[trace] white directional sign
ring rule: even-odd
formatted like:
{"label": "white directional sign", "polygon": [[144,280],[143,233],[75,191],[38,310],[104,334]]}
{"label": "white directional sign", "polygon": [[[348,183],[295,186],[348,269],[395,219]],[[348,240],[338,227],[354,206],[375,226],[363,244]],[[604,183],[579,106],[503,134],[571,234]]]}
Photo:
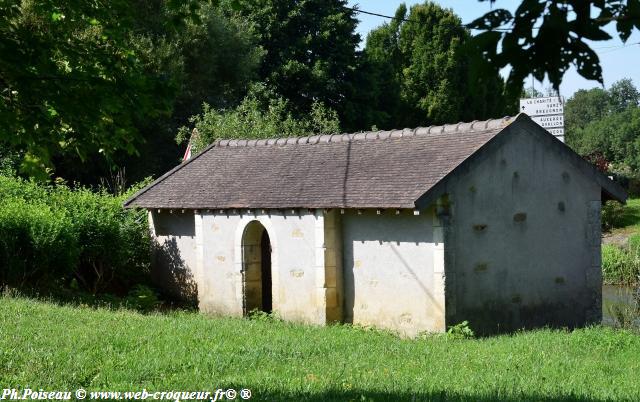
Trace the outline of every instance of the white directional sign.
{"label": "white directional sign", "polygon": [[530,116],[532,120],[539,124],[543,128],[547,129],[559,127],[564,127],[564,117],[561,113],[560,115],[548,115],[534,116]]}
{"label": "white directional sign", "polygon": [[564,139],[564,128],[550,128],[546,130],[548,131],[553,135],[557,137],[563,137]]}
{"label": "white directional sign", "polygon": [[520,111],[527,114],[535,122],[555,136],[559,139],[564,142],[564,100],[560,97],[542,97],[540,98],[528,98],[520,100]]}
{"label": "white directional sign", "polygon": [[546,97],[542,98],[536,98],[520,99],[520,111],[530,116],[535,116],[557,114],[563,114],[564,110],[564,103],[560,97]]}

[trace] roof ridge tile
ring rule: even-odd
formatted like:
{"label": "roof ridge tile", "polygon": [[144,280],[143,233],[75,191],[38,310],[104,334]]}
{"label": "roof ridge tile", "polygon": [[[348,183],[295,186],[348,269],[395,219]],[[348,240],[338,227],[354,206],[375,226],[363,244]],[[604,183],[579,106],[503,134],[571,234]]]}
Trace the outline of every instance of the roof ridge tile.
{"label": "roof ridge tile", "polygon": [[356,141],[371,140],[382,140],[398,138],[428,135],[439,135],[443,134],[448,135],[463,132],[478,132],[503,128],[510,124],[514,119],[511,117],[507,116],[499,119],[475,120],[468,122],[460,122],[452,124],[425,126],[421,126],[413,128],[367,131],[363,131],[352,133],[315,134],[306,136],[296,137],[284,137],[261,139],[246,140],[234,139],[220,139],[216,141],[215,147],[252,147],[270,145],[323,144],[330,143]]}

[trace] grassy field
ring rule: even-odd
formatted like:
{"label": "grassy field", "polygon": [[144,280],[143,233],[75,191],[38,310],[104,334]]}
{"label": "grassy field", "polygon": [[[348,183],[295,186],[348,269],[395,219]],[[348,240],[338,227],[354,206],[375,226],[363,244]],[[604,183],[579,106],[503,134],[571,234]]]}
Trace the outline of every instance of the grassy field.
{"label": "grassy field", "polygon": [[629,234],[640,233],[640,198],[629,198],[625,206],[624,211],[621,218],[617,228],[612,229],[612,234]]}
{"label": "grassy field", "polygon": [[616,214],[614,227],[604,234],[604,243],[602,247],[602,261],[603,279],[606,284],[623,285],[634,285],[638,284],[640,275],[640,198],[629,198],[624,208],[620,208]]}
{"label": "grassy field", "polygon": [[579,401],[640,400],[640,334],[600,327],[573,331],[543,330],[482,339],[457,339],[444,335],[434,335],[415,340],[400,339],[392,334],[342,326],[321,328],[266,320],[215,318],[185,312],[145,315],[123,310],[94,309],[86,307],[61,306],[34,300],[4,296],[0,298],[0,388],[60,390],[83,388],[90,390],[121,391],[131,390],[194,391],[222,388],[251,388],[254,400],[281,401],[285,400],[338,401],[400,400],[415,401],[429,400],[478,401]]}

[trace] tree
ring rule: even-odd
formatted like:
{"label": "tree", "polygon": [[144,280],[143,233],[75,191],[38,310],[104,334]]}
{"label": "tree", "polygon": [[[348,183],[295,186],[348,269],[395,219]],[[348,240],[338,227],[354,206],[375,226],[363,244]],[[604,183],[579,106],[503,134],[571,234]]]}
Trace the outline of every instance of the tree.
{"label": "tree", "polygon": [[[50,171],[72,182],[96,184],[104,177],[110,177],[113,169],[125,169],[131,182],[166,170],[178,163],[180,152],[174,140],[177,129],[186,123],[191,115],[198,113],[203,101],[219,108],[237,105],[245,94],[249,83],[255,78],[262,53],[255,43],[246,23],[223,16],[215,2],[177,3],[171,0],[139,0],[128,2],[108,2],[106,8],[76,7],[76,1],[62,2],[69,12],[47,3],[23,2],[8,21],[17,26],[16,30],[7,29],[12,38],[0,38],[18,50],[4,52],[0,65],[0,75],[21,97],[23,103],[3,103],[0,108],[1,117],[24,116],[22,120],[1,129],[0,141],[11,140],[10,147],[25,154],[23,165],[27,173]],[[26,104],[39,102],[51,106],[51,111],[38,109],[32,111]],[[107,26],[114,39],[103,39]],[[66,69],[60,68],[68,58],[72,61]],[[88,16],[96,16],[96,20],[82,21]],[[23,71],[33,71],[32,76],[24,76]],[[121,58],[118,52],[127,52]],[[83,35],[84,31],[96,33]],[[5,58],[5,53],[15,57]]]}
{"label": "tree", "polygon": [[600,154],[618,169],[626,167],[636,174],[640,173],[640,95],[630,79],[623,79],[613,84],[609,90],[605,90],[598,88],[577,91],[567,102],[565,108],[565,124],[567,136],[567,142],[574,150],[583,155],[591,155]]}
{"label": "tree", "polygon": [[507,101],[503,96],[503,82],[498,73],[490,73],[474,78],[470,72],[476,67],[470,64],[466,44],[470,38],[468,30],[463,27],[459,18],[450,10],[429,2],[411,7],[409,13],[404,5],[399,7],[393,21],[378,28],[368,35],[362,58],[362,72],[370,77],[370,82],[366,87],[367,103],[375,111],[368,113],[360,113],[359,117],[371,119],[362,123],[364,127],[374,125],[385,128],[434,124],[504,115],[507,108]]}
{"label": "tree", "polygon": [[622,111],[630,107],[636,107],[640,106],[640,93],[633,83],[631,79],[625,78],[614,83],[609,90],[610,102],[615,111]]}
{"label": "tree", "polygon": [[543,97],[543,93],[537,90],[532,86],[523,90],[521,96],[523,98],[530,98]]}
{"label": "tree", "polygon": [[227,2],[224,9],[231,15],[237,15],[251,22],[259,44],[266,51],[260,67],[259,78],[289,101],[289,105],[295,114],[300,116],[309,111],[314,101],[318,101],[337,111],[342,111],[345,100],[354,90],[351,85],[352,73],[356,64],[356,48],[360,40],[359,36],[355,32],[357,21],[352,10],[345,8],[346,0],[259,0],[237,2],[237,8]]}
{"label": "tree", "polygon": [[578,90],[571,98],[567,100],[565,107],[565,125],[568,143],[571,143],[578,130],[582,129],[590,123],[598,120],[608,114],[610,106],[610,97],[606,90],[599,88],[595,88],[590,90]]}
{"label": "tree", "polygon": [[139,0],[136,4],[137,14],[145,17],[137,19],[137,35],[131,39],[136,48],[145,55],[145,73],[158,84],[157,93],[166,95],[172,111],[166,117],[158,119],[147,119],[138,127],[145,142],[139,146],[141,156],[130,156],[120,153],[114,163],[118,166],[126,166],[128,177],[133,181],[164,172],[177,164],[182,153],[175,141],[176,130],[188,122],[189,117],[200,112],[202,104],[206,103],[217,109],[234,107],[243,99],[250,83],[256,78],[263,51],[257,46],[247,22],[223,15],[216,4],[200,3],[193,18],[184,19],[175,29],[166,29],[167,24],[174,20],[176,12],[167,6],[168,0]]}
{"label": "tree", "polygon": [[[495,71],[508,65],[512,66],[507,85],[516,92],[526,77],[531,74],[541,82],[546,76],[557,91],[563,77],[571,65],[575,66],[579,74],[588,79],[603,83],[602,69],[597,55],[586,41],[604,41],[612,38],[603,28],[611,23],[615,23],[619,38],[625,43],[634,30],[640,29],[640,0],[523,0],[514,14],[505,9],[495,9],[474,21],[468,26],[485,31],[474,37],[474,44],[483,52],[483,57],[490,61]],[[487,0],[492,3],[496,0]]]}
{"label": "tree", "polygon": [[177,137],[177,142],[184,142],[190,139],[194,128],[198,131],[192,140],[193,151],[198,152],[218,139],[260,139],[282,137],[292,137],[313,134],[334,134],[340,131],[337,113],[317,101],[312,104],[310,113],[306,118],[298,119],[292,116],[287,100],[279,96],[272,90],[268,89],[262,84],[253,86],[247,96],[237,107],[230,109],[215,109],[205,103],[201,114],[193,116],[190,120],[192,127],[185,126],[181,128]]}
{"label": "tree", "polygon": [[143,119],[153,119],[166,114],[168,110],[165,99],[153,93],[154,84],[145,75],[140,57],[129,44],[128,33],[135,17],[127,1],[102,1],[88,2],[75,0],[47,1],[27,1],[11,0],[0,3],[0,122],[0,143],[5,147],[23,151],[22,170],[42,174],[46,168],[51,166],[52,156],[61,153],[74,153],[84,158],[93,151],[108,156],[121,149],[133,154],[141,138],[135,125]]}
{"label": "tree", "polygon": [[609,114],[601,119],[591,122],[577,132],[576,138],[571,145],[580,153],[584,155],[601,152],[606,159],[614,164],[615,168],[623,170],[625,166],[629,168],[633,174],[638,175],[640,171],[640,108],[635,107],[627,109],[621,112]]}

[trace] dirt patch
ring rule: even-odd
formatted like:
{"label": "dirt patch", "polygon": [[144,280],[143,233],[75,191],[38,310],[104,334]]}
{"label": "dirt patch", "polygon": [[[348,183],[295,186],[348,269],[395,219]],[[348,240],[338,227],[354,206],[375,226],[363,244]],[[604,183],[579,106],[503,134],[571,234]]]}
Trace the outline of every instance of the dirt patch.
{"label": "dirt patch", "polygon": [[603,234],[602,239],[602,244],[605,245],[610,244],[615,245],[621,247],[628,247],[628,240],[631,233],[619,232],[614,232],[612,233],[607,233]]}

